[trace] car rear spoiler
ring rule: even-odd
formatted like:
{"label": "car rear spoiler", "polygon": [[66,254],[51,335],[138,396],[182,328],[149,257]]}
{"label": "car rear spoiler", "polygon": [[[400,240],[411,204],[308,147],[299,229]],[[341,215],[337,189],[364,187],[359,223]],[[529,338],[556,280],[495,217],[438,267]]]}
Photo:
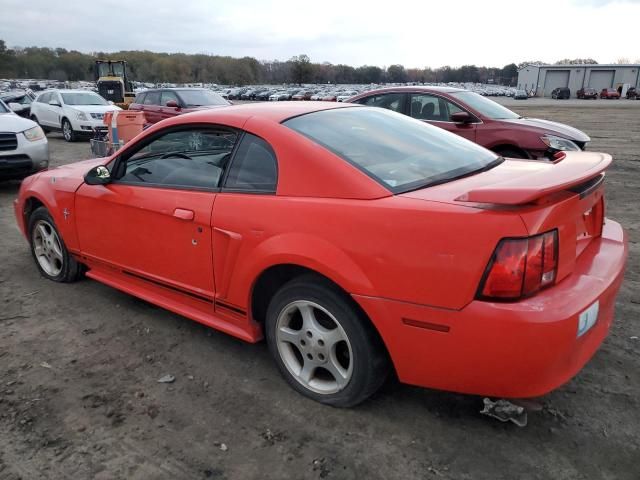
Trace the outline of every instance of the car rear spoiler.
{"label": "car rear spoiler", "polygon": [[595,179],[599,176],[608,168],[612,161],[612,156],[603,153],[567,152],[557,160],[546,164],[544,169],[536,169],[529,173],[494,184],[475,188],[458,197],[455,201],[506,205],[521,205],[531,203],[556,192],[567,190]]}

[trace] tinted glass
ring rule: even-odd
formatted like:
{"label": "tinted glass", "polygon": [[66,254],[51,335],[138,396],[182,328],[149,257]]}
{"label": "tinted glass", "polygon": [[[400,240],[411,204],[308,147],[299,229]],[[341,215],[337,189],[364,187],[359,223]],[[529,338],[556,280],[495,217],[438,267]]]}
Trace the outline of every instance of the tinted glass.
{"label": "tinted glass", "polygon": [[224,130],[205,129],[199,128],[170,132],[154,140],[128,157],[126,161],[126,170],[120,180],[129,183],[151,184],[163,186],[207,188],[217,188],[230,156],[237,137],[235,133]]}
{"label": "tinted glass", "polygon": [[230,105],[227,101],[218,94],[204,89],[192,89],[188,90],[179,90],[177,93],[187,107],[209,106],[216,105]]}
{"label": "tinted glass", "polygon": [[138,104],[142,104],[146,95],[146,92],[145,92],[137,95],[134,101],[134,103]]}
{"label": "tinted glass", "polygon": [[165,106],[168,101],[174,101],[179,104],[180,104],[180,102],[176,94],[172,91],[162,91],[161,96],[160,105]]}
{"label": "tinted glass", "polygon": [[42,93],[37,99],[38,102],[41,103],[48,103],[51,99],[51,93]]}
{"label": "tinted glass", "polygon": [[385,108],[391,110],[402,113],[403,109],[405,94],[399,93],[391,93],[389,94],[377,95],[365,98],[358,101],[358,103],[369,106]]}
{"label": "tinted glass", "polygon": [[519,115],[493,101],[474,92],[466,91],[458,92],[450,94],[454,97],[478,112],[483,116],[492,119],[513,119],[520,118]]}
{"label": "tinted glass", "polygon": [[444,108],[443,103],[438,97],[426,94],[415,94],[411,96],[410,111],[413,118],[422,120],[445,121],[449,119]]}
{"label": "tinted glass", "polygon": [[108,103],[105,99],[98,95],[94,93],[90,92],[75,92],[71,93],[60,93],[64,104],[69,105],[108,105]]}
{"label": "tinted glass", "polygon": [[160,103],[160,92],[158,91],[154,91],[152,92],[147,92],[146,96],[144,100],[144,105],[159,105]]}
{"label": "tinted glass", "polygon": [[359,168],[393,192],[397,193],[448,181],[494,165],[501,161],[497,155],[463,138],[439,128],[387,110],[351,107],[315,112],[286,120],[283,124],[316,142]]}
{"label": "tinted glass", "polygon": [[264,140],[251,134],[245,134],[239,146],[230,169],[224,188],[233,189],[237,189],[249,191],[268,192],[275,192],[277,183],[277,162],[275,154],[270,146]]}

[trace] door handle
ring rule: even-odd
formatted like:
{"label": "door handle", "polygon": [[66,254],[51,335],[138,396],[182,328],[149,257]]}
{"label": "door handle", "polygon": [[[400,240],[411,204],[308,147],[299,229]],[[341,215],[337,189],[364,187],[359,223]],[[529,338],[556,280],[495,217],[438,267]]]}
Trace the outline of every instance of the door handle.
{"label": "door handle", "polygon": [[179,219],[188,221],[194,219],[194,212],[191,210],[179,208],[176,208],[174,211],[173,216]]}

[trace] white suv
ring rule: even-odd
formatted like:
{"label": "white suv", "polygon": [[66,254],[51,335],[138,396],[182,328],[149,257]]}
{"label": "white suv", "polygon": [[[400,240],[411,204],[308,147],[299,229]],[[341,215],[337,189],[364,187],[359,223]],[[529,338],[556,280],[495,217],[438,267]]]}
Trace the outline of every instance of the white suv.
{"label": "white suv", "polygon": [[91,137],[97,130],[102,132],[107,129],[103,122],[104,112],[120,110],[120,108],[109,103],[102,97],[94,92],[83,90],[49,90],[39,94],[31,106],[31,119],[38,123],[45,132],[51,130],[61,130],[66,141],[73,142],[82,136]]}
{"label": "white suv", "polygon": [[4,102],[0,99],[0,180],[15,179],[23,178],[36,172],[47,168],[49,163],[48,143],[44,133],[38,125],[30,120],[19,116],[12,112]]}

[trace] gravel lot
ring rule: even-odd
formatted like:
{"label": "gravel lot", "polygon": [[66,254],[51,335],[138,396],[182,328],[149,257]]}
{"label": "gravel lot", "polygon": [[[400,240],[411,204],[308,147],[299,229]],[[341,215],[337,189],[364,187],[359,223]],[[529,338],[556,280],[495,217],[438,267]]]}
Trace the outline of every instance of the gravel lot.
{"label": "gravel lot", "polygon": [[[13,221],[12,201],[18,190],[18,182],[0,183],[0,227],[2,246],[0,255],[0,479],[123,479],[252,479],[516,479],[639,479],[640,465],[640,246],[640,101],[506,101],[521,114],[565,122],[584,130],[593,138],[589,149],[613,153],[615,161],[607,176],[608,215],[624,224],[630,236],[630,257],[611,335],[598,353],[575,380],[540,400],[540,408],[529,413],[529,425],[522,429],[479,415],[482,399],[388,383],[374,398],[351,411],[321,406],[294,393],[279,376],[264,344],[251,346],[88,279],[69,286],[42,280]],[[57,133],[49,136],[54,166],[89,157],[89,143],[66,144]],[[167,373],[176,376],[175,384],[159,384],[156,380]]]}

